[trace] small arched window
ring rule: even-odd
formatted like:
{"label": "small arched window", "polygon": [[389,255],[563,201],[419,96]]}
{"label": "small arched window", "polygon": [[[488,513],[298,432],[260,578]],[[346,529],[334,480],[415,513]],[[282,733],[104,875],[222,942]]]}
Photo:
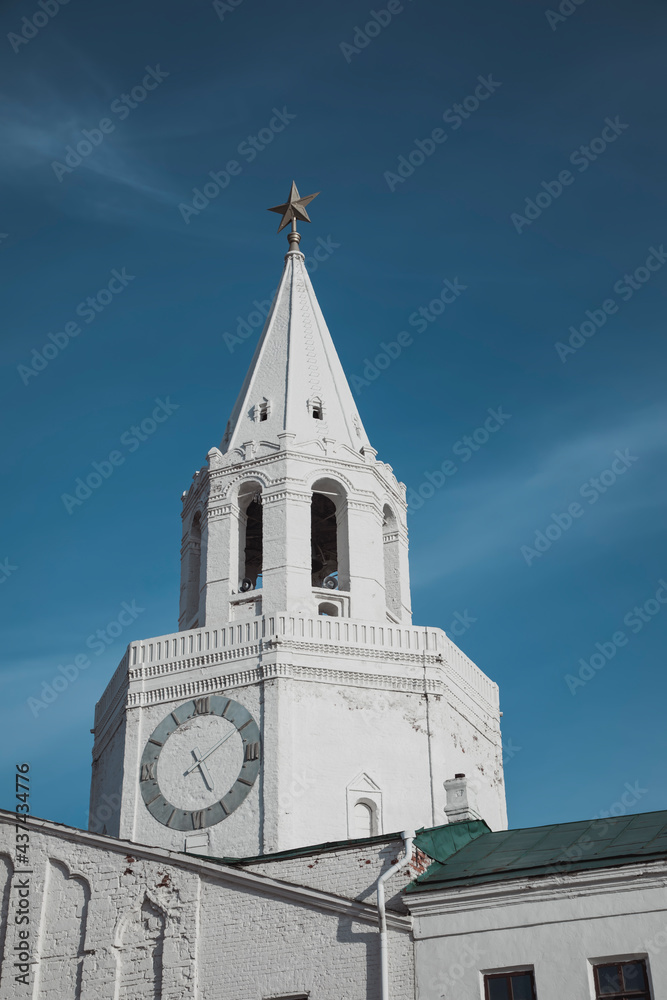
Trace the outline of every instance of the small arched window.
{"label": "small arched window", "polygon": [[353,811],[353,836],[358,838],[374,836],[374,809],[370,804],[364,801],[359,801],[355,803]]}
{"label": "small arched window", "polygon": [[313,419],[322,420],[323,418],[323,407],[321,399],[316,396],[308,400],[308,409],[310,414]]}
{"label": "small arched window", "polygon": [[382,791],[375,781],[366,773],[359,773],[346,787],[348,838],[356,838],[381,835],[383,831],[382,812]]}
{"label": "small arched window", "polygon": [[337,606],[332,603],[325,602],[318,605],[318,615],[327,616],[338,616],[339,610]]}

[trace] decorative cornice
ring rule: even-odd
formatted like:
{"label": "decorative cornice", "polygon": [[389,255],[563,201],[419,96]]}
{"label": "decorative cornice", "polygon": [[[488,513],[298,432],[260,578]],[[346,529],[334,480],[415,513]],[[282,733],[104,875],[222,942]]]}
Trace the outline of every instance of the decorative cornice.
{"label": "decorative cornice", "polygon": [[[351,475],[365,468],[380,476],[385,488],[392,493],[400,506],[404,509],[406,504],[391,466],[379,461],[369,463],[344,444],[349,452],[350,458],[342,458],[334,453],[326,456],[326,467],[322,469],[321,475],[315,474],[315,479],[330,475],[332,469],[336,469],[341,478],[346,478],[344,470],[349,469]],[[244,478],[256,470],[283,460],[295,460],[322,467],[323,457],[298,450],[293,445],[289,448],[285,448],[268,455],[255,456],[251,459],[245,459],[218,468],[208,474],[216,479],[227,478],[232,474],[235,481]],[[346,483],[352,491],[356,492],[354,484],[348,479]],[[266,483],[267,488],[274,481],[269,478]],[[310,474],[304,482],[313,478]]]}
{"label": "decorative cornice", "polygon": [[372,512],[377,515],[382,515],[382,505],[379,498],[373,497],[366,500],[358,498],[351,499],[348,496],[347,501],[347,505],[348,509],[362,511],[366,512],[370,510]]}
{"label": "decorative cornice", "polygon": [[388,667],[421,679],[435,669],[445,682],[452,707],[492,742],[497,743],[499,736],[497,721],[497,687],[440,629],[401,624],[370,622],[349,618],[328,619],[298,612],[256,616],[241,622],[221,622],[218,627],[204,626],[131,643],[123,659],[96,706],[96,734],[101,735],[111,718],[123,709],[124,695],[130,681],[134,690],[139,685],[174,678],[176,674],[186,675],[178,680],[189,682],[195,670],[209,672],[228,663],[249,660],[248,669],[254,669],[260,657],[277,649],[283,659],[297,659],[304,653],[329,670],[329,664],[351,659],[357,662],[346,665],[345,674],[376,676],[385,672]]}
{"label": "decorative cornice", "polygon": [[202,652],[156,664],[143,664],[130,667],[129,675],[132,680],[148,680],[153,677],[220,663],[245,657],[253,657],[278,648],[295,652],[306,652],[315,654],[319,657],[334,656],[343,656],[366,660],[373,660],[385,663],[398,663],[420,667],[429,666],[443,667],[444,663],[441,654],[435,653],[397,651],[369,646],[347,644],[335,645],[326,642],[302,640],[289,636],[281,635],[261,640],[256,643],[248,643],[207,652]]}
{"label": "decorative cornice", "polygon": [[[429,694],[445,698],[450,706],[485,739],[500,750],[501,745],[499,731],[485,718],[481,718],[469,704],[464,704],[445,677],[426,681],[422,678],[392,679],[384,675],[305,667],[296,664],[260,664],[255,667],[226,674],[195,679],[184,679],[180,682],[146,691],[132,691],[131,686],[141,681],[135,675],[121,688],[103,714],[96,718],[94,758],[99,757],[111,734],[115,731],[124,711],[193,698],[207,694],[223,692],[273,679],[280,678],[397,692],[420,695]],[[236,656],[240,658],[252,651],[245,647]]]}
{"label": "decorative cornice", "polygon": [[[229,516],[235,509],[233,493],[235,486],[254,476],[262,484],[264,504],[291,500],[305,504],[310,502],[311,484],[319,478],[332,476],[341,480],[347,492],[346,502],[351,510],[372,510],[377,519],[381,519],[385,499],[392,502],[404,523],[406,504],[391,466],[381,462],[358,462],[356,452],[351,452],[354,462],[328,453],[325,467],[322,466],[322,456],[311,455],[292,449],[261,456],[255,455],[227,467],[211,469],[203,468],[183,498],[182,519],[187,522],[199,509],[205,522]],[[283,475],[273,478],[267,474],[266,465],[291,458],[320,467],[299,479]],[[349,477],[361,469],[369,469],[378,477],[387,496],[383,498],[372,490],[358,488]],[[407,540],[407,526],[402,522],[399,529]],[[277,490],[272,495],[269,490]]]}
{"label": "decorative cornice", "polygon": [[263,494],[263,505],[267,505],[287,500],[299,502],[310,505],[312,497],[312,493],[307,493],[294,490],[283,489],[272,493],[267,492]]}
{"label": "decorative cornice", "polygon": [[[108,711],[96,721],[96,745],[102,741],[108,726],[119,711],[146,707],[244,687],[270,679],[286,678],[303,681],[421,695],[428,694],[441,696],[483,736],[493,744],[498,742],[499,733],[489,721],[476,715],[469,704],[464,705],[452,686],[451,679],[442,671],[438,677],[426,677],[421,673],[411,676],[342,669],[324,666],[312,667],[293,663],[260,661],[261,652],[275,650],[293,652],[311,645],[319,656],[332,652],[323,645],[299,643],[280,637],[269,641],[200,655],[160,666],[172,669],[155,671],[155,667],[136,667],[129,670],[129,685],[125,687],[126,697],[114,699],[113,712]],[[204,666],[214,666],[222,661],[254,658],[258,661],[255,665],[228,673],[181,679],[174,675]],[[150,689],[144,687],[147,680],[169,674],[173,677],[174,683]],[[436,657],[428,657],[426,663],[429,667],[439,666]],[[423,657],[411,657],[413,664],[424,665]]]}
{"label": "decorative cornice", "polygon": [[[275,481],[264,472],[258,472],[254,471],[258,465],[263,464],[261,460],[255,457],[241,463],[248,467],[242,470],[239,466],[233,466],[226,470],[219,470],[218,479],[228,479],[226,483],[216,482],[216,494],[220,493],[224,495],[225,500],[232,500],[232,495],[236,486],[241,485],[254,477],[258,480],[264,491],[274,485]],[[273,460],[278,456],[267,456]],[[232,472],[232,478],[228,477]]]}
{"label": "decorative cornice", "polygon": [[426,692],[444,694],[446,690],[444,679],[426,679],[419,677],[402,677],[358,671],[352,671],[323,667],[309,667],[291,663],[259,663],[254,667],[228,674],[187,680],[160,688],[132,691],[132,677],[126,701],[127,708],[135,708],[222,691],[258,683],[267,679],[286,678],[353,687],[371,687],[377,689],[422,694]]}
{"label": "decorative cornice", "polygon": [[[444,914],[451,914],[534,903],[539,903],[590,896],[649,889],[664,890],[667,886],[667,859],[625,864],[620,859],[617,866],[606,868],[594,868],[565,871],[556,875],[537,873],[506,881],[489,882],[472,886],[449,885],[404,894],[403,899],[413,915],[426,917]],[[567,919],[590,919],[590,915],[583,915]],[[555,918],[541,923],[561,922],[561,918]]]}
{"label": "decorative cornice", "polygon": [[239,510],[231,502],[209,507],[206,512],[206,521],[210,521],[229,516],[238,516]]}

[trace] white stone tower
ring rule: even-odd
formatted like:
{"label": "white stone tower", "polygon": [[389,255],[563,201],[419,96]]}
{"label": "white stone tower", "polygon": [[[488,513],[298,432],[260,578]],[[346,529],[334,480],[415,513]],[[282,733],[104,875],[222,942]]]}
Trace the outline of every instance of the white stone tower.
{"label": "white stone tower", "polygon": [[132,643],[96,708],[90,825],[135,842],[220,856],[242,856],[446,822],[444,781],[463,771],[476,791],[478,810],[494,830],[507,826],[497,688],[438,628],[412,626],[409,579],[405,489],[370,445],[298,247],[297,218],[309,219],[294,184],[280,227],[292,223],[282,280],[220,447],[211,449],[184,498],[179,632]]}

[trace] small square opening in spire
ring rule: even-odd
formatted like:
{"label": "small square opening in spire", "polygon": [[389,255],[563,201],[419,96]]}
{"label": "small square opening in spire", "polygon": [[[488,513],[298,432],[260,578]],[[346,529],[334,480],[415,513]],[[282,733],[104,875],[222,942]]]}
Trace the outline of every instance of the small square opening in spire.
{"label": "small square opening in spire", "polygon": [[323,420],[323,408],[321,399],[318,397],[312,397],[308,402],[308,409],[312,418],[319,420]]}
{"label": "small square opening in spire", "polygon": [[265,398],[256,404],[253,409],[253,415],[255,422],[259,422],[266,421],[268,418],[270,410],[269,401]]}

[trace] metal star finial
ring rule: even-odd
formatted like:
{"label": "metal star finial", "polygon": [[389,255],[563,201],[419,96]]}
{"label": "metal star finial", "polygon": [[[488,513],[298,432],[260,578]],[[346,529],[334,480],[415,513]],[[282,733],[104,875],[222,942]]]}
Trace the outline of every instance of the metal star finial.
{"label": "metal star finial", "polygon": [[295,181],[293,181],[288,200],[285,204],[273,207],[267,210],[278,213],[283,216],[278,232],[280,232],[288,223],[292,222],[292,230],[296,233],[296,220],[311,222],[305,207],[321,192],[318,192],[302,197],[300,197]]}

